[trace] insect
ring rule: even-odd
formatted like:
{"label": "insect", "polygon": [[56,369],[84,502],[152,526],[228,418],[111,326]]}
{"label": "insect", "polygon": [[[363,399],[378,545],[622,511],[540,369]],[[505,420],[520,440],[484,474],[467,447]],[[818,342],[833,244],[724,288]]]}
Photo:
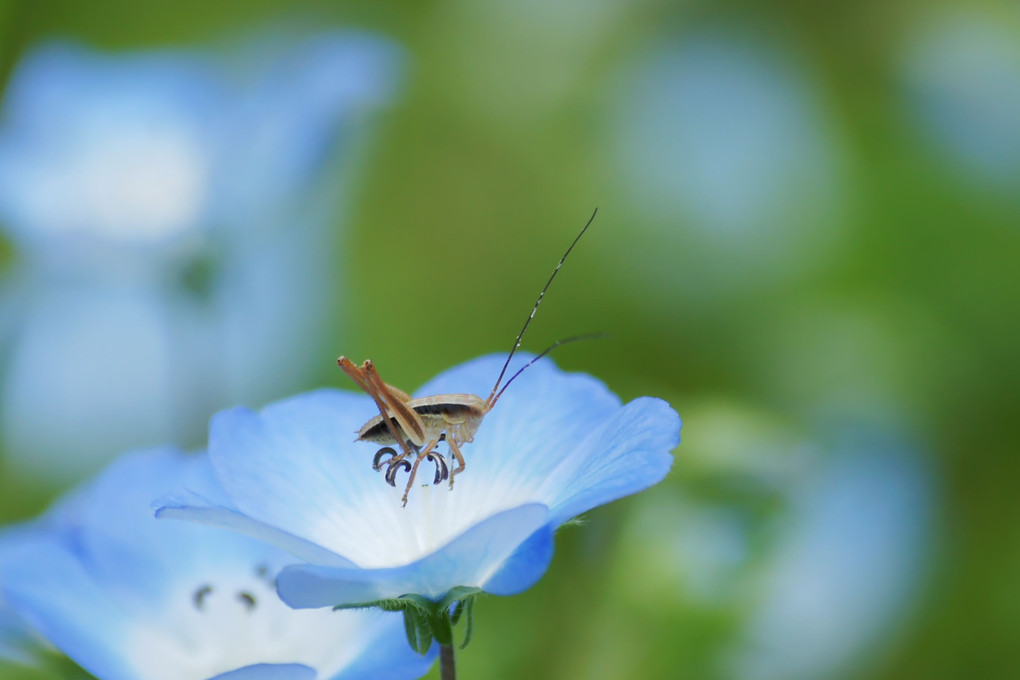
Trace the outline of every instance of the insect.
{"label": "insect", "polygon": [[[385,481],[392,486],[396,487],[396,475],[402,470],[410,473],[401,500],[405,506],[420,464],[426,459],[436,465],[433,485],[448,479],[452,489],[455,476],[464,471],[466,465],[461,449],[462,445],[472,442],[476,432],[486,414],[492,409],[509,386],[523,371],[560,345],[593,336],[578,336],[558,341],[533,358],[503,384],[508,367],[549,287],[572,250],[592,223],[597,213],[597,208],[561,258],[539,295],[513,345],[488,397],[484,399],[472,394],[446,394],[416,398],[383,381],[371,360],[366,360],[359,366],[345,356],[338,357],[338,366],[364,391],[375,401],[380,413],[366,422],[357,433],[356,441],[366,441],[384,444],[373,457],[373,468],[377,470],[386,464]],[[451,470],[446,460],[435,448],[442,441],[446,442],[457,466]],[[401,451],[394,450],[393,445],[399,446]]]}

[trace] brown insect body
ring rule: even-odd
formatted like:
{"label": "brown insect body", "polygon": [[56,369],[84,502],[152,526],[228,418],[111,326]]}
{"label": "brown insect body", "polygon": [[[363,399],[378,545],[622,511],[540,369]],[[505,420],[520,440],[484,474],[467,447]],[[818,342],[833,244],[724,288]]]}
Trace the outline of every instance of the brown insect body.
{"label": "brown insect body", "polygon": [[[405,392],[383,382],[371,361],[367,360],[359,366],[343,355],[337,359],[338,366],[363,390],[374,399],[380,414],[368,420],[358,431],[356,440],[372,442],[385,445],[374,455],[373,468],[380,469],[383,456],[389,455],[385,477],[388,484],[395,486],[395,474],[405,468],[410,474],[401,500],[405,506],[420,463],[424,460],[433,460],[437,466],[433,484],[449,479],[451,489],[455,476],[466,468],[460,445],[472,442],[485,415],[493,408],[508,386],[528,367],[560,345],[583,337],[568,338],[555,343],[533,358],[500,387],[510,362],[545,294],[566,258],[594,219],[597,209],[561,258],[534,305],[508,356],[488,398],[484,399],[472,394],[450,394],[413,398]],[[458,466],[450,471],[443,456],[435,451],[436,444],[445,440]],[[398,453],[392,445],[400,446],[402,452]]]}
{"label": "brown insect body", "polygon": [[[471,394],[452,394],[410,399],[405,404],[418,415],[421,420],[426,433],[437,433],[453,438],[462,443],[469,443],[473,441],[474,435],[488,410],[485,400]],[[400,444],[393,436],[391,429],[384,423],[382,415],[372,417],[359,431],[357,440],[393,445]],[[399,423],[390,411],[387,415],[400,432]],[[413,439],[406,440],[415,443]]]}

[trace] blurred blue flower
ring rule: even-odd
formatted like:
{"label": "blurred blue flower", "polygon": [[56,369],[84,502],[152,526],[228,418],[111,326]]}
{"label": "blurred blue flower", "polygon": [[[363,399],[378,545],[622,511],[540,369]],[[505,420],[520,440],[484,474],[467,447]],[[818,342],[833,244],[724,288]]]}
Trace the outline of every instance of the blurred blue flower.
{"label": "blurred blue flower", "polygon": [[[270,405],[258,414],[240,407],[214,416],[210,438],[210,456],[230,503],[208,499],[194,489],[163,501],[157,514],[228,526],[286,548],[311,563],[288,567],[278,576],[278,593],[293,607],[320,607],[416,594],[438,601],[455,586],[477,587],[495,595],[517,594],[537,582],[552,558],[554,529],[578,514],[660,482],[672,464],[671,450],[679,443],[680,418],[663,400],[644,397],[624,405],[599,382],[585,374],[566,374],[545,361],[524,372],[480,426],[474,442],[463,449],[468,466],[452,488],[424,486],[413,490],[406,508],[401,506],[401,489],[390,488],[370,464],[377,445],[352,441],[355,431],[377,411],[367,395],[321,390]],[[492,356],[472,361],[443,373],[419,390],[422,395],[468,392],[487,394],[504,358]]]}
{"label": "blurred blue flower", "polygon": [[875,423],[845,427],[832,451],[818,461],[806,461],[804,474],[791,495],[789,512],[758,578],[760,600],[748,622],[745,645],[736,658],[735,676],[752,680],[789,680],[825,677],[862,666],[891,639],[909,613],[923,581],[930,552],[932,502],[931,471],[913,446]]}
{"label": "blurred blue flower", "polygon": [[901,77],[911,110],[928,140],[955,159],[973,177],[993,185],[1002,184],[1015,190],[1020,172],[1020,65],[1020,16],[1015,12],[999,15],[963,8],[931,17],[913,32],[902,56]]}
{"label": "blurred blue flower", "polygon": [[297,388],[306,378],[326,326],[335,292],[334,223],[344,197],[344,173],[356,156],[363,115],[385,101],[393,90],[399,55],[393,45],[368,35],[336,32],[300,40],[266,39],[228,49],[105,54],[62,42],[45,45],[29,53],[15,71],[5,96],[0,135],[0,220],[18,255],[7,281],[0,326],[7,348],[0,415],[5,448],[19,468],[71,478],[95,467],[111,451],[163,441],[199,441],[209,414],[239,400],[261,402]]}
{"label": "blurred blue flower", "polygon": [[3,590],[4,576],[7,565],[14,562],[20,549],[37,538],[41,532],[64,531],[73,520],[78,507],[78,500],[82,495],[82,489],[68,493],[51,507],[43,516],[31,522],[0,527],[0,659],[30,665],[38,662],[40,652],[52,652],[52,646],[34,630],[18,612],[6,601]]}
{"label": "blurred blue flower", "polygon": [[[838,233],[839,154],[832,126],[806,63],[740,31],[723,29],[667,38],[643,47],[621,70],[613,91],[614,105],[607,135],[619,183],[643,219],[637,221],[672,245],[657,250],[665,260],[640,267],[639,271],[662,272],[677,282],[659,288],[711,298],[713,293],[788,275],[829,250]],[[675,253],[686,252],[685,267],[675,267]]]}
{"label": "blurred blue flower", "polygon": [[[695,675],[752,680],[792,680],[847,677],[867,666],[905,630],[930,569],[935,495],[932,466],[918,446],[907,439],[889,414],[864,410],[832,412],[811,435],[785,420],[726,400],[705,400],[686,405],[688,421],[698,423],[685,442],[685,469],[697,471],[670,489],[661,487],[637,500],[626,517],[604,596],[611,617],[640,616],[644,627],[704,626],[705,616],[733,624],[704,637],[695,653],[681,653]],[[625,675],[627,659],[595,652],[588,661],[583,677]],[[599,650],[612,648],[615,627],[595,625],[578,646]],[[637,633],[629,640],[636,656],[653,655],[655,647]]]}
{"label": "blurred blue flower", "polygon": [[216,499],[219,493],[207,456],[156,448],[125,456],[112,463],[98,478],[73,494],[71,512],[53,511],[36,525],[29,525],[14,544],[6,546],[0,558],[0,590],[12,609],[32,628],[100,680],[180,680],[212,678],[418,678],[427,671],[434,658],[419,656],[406,647],[401,616],[377,611],[293,611],[278,600],[272,580],[280,567],[294,558],[264,543],[234,533],[185,523],[159,522],[152,517],[151,499],[180,484]]}

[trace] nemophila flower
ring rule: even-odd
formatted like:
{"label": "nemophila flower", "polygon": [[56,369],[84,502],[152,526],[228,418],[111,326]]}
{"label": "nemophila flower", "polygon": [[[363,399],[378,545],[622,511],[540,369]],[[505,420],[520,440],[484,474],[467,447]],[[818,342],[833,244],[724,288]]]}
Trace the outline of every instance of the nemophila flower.
{"label": "nemophila flower", "polygon": [[639,194],[644,208],[658,213],[691,215],[695,227],[725,240],[727,234],[762,240],[777,226],[773,220],[790,208],[789,201],[802,198],[804,181],[813,189],[827,189],[833,173],[830,143],[808,73],[796,60],[738,32],[709,32],[647,48],[635,61],[619,95],[618,152],[627,165],[622,169],[628,188]]}
{"label": "nemophila flower", "polygon": [[130,454],[114,462],[96,480],[74,494],[72,511],[58,520],[27,526],[20,537],[0,555],[0,590],[11,608],[24,622],[100,680],[158,680],[279,678],[284,679],[415,678],[425,673],[432,661],[407,649],[400,616],[378,611],[297,611],[284,606],[274,591],[273,578],[280,567],[295,558],[269,545],[231,532],[185,523],[158,522],[152,515],[151,499],[181,484],[214,499],[220,494],[207,457],[166,448]]}
{"label": "nemophila flower", "polygon": [[[642,219],[637,222],[674,246],[661,249],[662,263],[641,263],[634,271],[667,272],[674,282],[656,287],[682,295],[692,290],[698,299],[714,299],[719,294],[760,285],[795,274],[829,250],[838,232],[839,198],[838,193],[839,155],[834,133],[806,61],[737,30],[717,30],[681,36],[643,46],[625,65],[611,91],[614,101],[607,137],[621,184]],[[674,267],[669,259],[677,250],[701,254],[683,268]]]}
{"label": "nemophila flower", "polygon": [[6,599],[3,591],[4,575],[8,563],[13,563],[21,548],[37,538],[41,533],[67,530],[77,513],[78,499],[82,493],[78,490],[69,493],[53,504],[43,516],[30,522],[0,527],[0,660],[12,661],[28,666],[39,661],[41,652],[52,652],[52,646],[34,630]]}
{"label": "nemophila flower", "polygon": [[[308,393],[270,405],[258,413],[240,407],[214,416],[210,435],[210,458],[229,503],[202,497],[200,493],[182,493],[160,503],[159,515],[227,526],[276,544],[305,559],[307,563],[286,567],[277,578],[281,599],[297,609],[371,602],[412,595],[437,603],[477,589],[503,596],[525,591],[543,575],[552,558],[554,529],[576,515],[659,482],[672,466],[671,450],[679,443],[680,418],[664,401],[644,396],[625,405],[601,383],[588,375],[563,373],[546,359],[524,372],[485,418],[471,443],[462,448],[467,465],[451,489],[445,484],[430,486],[432,470],[420,477],[426,484],[412,489],[407,507],[401,507],[402,483],[393,489],[371,465],[378,445],[352,441],[358,428],[378,411],[366,395],[330,390]],[[462,393],[487,394],[504,358],[490,355],[447,371],[417,391],[419,395]]]}
{"label": "nemophila flower", "polygon": [[[716,676],[745,680],[802,680],[848,676],[875,659],[902,630],[914,611],[930,562],[935,499],[932,466],[924,452],[890,417],[890,411],[834,411],[816,427],[790,421],[731,400],[710,400],[688,403],[685,415],[699,426],[685,440],[685,470],[694,471],[635,499],[621,519],[621,538],[610,560],[594,621],[563,650],[564,656],[582,659],[572,672],[577,677],[650,677],[665,668],[675,668],[670,677],[702,677],[710,667]],[[726,621],[728,625],[700,630],[698,649],[662,647],[675,631],[707,621]],[[624,619],[631,623],[625,631],[608,623]]]}
{"label": "nemophila flower", "polygon": [[757,575],[758,601],[749,613],[743,646],[735,657],[735,676],[760,680],[793,680],[826,677],[863,663],[899,632],[914,606],[926,574],[931,545],[931,523],[933,511],[932,470],[917,446],[890,428],[872,423],[845,424],[836,444],[815,461],[807,461],[796,487],[790,490],[788,514],[776,527],[775,540]]}
{"label": "nemophila flower", "polygon": [[0,433],[16,468],[29,473],[76,478],[115,451],[165,441],[200,441],[209,414],[237,401],[262,401],[296,389],[306,376],[330,316],[321,312],[336,296],[335,227],[366,116],[390,97],[399,59],[394,46],[367,34],[334,32],[294,41],[277,37],[218,49],[104,53],[68,43],[49,43],[28,53],[12,74],[0,122],[0,224],[15,250],[15,263],[4,289],[5,373],[0,389]]}

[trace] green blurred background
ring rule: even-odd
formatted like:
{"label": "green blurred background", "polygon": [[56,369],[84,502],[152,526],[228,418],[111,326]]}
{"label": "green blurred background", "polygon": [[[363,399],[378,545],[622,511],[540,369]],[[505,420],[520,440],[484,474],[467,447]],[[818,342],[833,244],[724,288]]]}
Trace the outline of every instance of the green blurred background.
{"label": "green blurred background", "polygon": [[[266,25],[363,27],[392,38],[408,51],[402,93],[372,122],[371,139],[346,207],[335,263],[341,274],[327,352],[304,386],[350,386],[333,364],[336,354],[373,358],[389,382],[410,389],[468,357],[508,349],[542,282],[595,205],[600,215],[556,282],[525,344],[534,351],[561,337],[598,330],[612,337],[559,349],[558,365],[598,376],[625,400],[646,394],[667,398],[684,418],[684,436],[671,477],[653,490],[590,513],[586,525],[561,531],[550,573],[525,595],[479,601],[476,636],[458,660],[463,678],[1014,677],[1020,664],[1020,528],[1017,521],[1018,438],[1020,269],[1020,119],[1019,52],[1006,50],[1002,106],[951,63],[940,71],[942,48],[922,49],[927,31],[976,20],[1020,42],[1020,15],[1015,4],[960,2],[580,2],[207,2],[0,2],[0,81],[39,40],[61,36],[110,50],[208,44]],[[860,627],[832,628],[831,656],[804,670],[748,662],[763,643],[780,659],[812,656],[810,636],[760,642],[755,622],[772,597],[769,574],[784,562],[782,533],[795,518],[804,470],[830,456],[881,455],[862,430],[909,449],[905,532],[892,532],[894,586],[874,586],[896,606],[868,610]],[[754,125],[757,100],[784,124],[765,127],[759,154],[726,164],[703,186],[721,194],[704,206],[682,194],[688,184],[656,122],[655,105],[670,109],[670,68],[685,69],[684,55],[702,55],[729,79],[727,58],[713,58],[718,44],[750,50],[746,64],[762,64],[764,99],[735,99],[753,105],[737,123]],[[0,482],[0,521],[15,521],[39,513],[59,490],[6,475]],[[967,125],[1006,131],[993,163],[967,148]],[[2,678],[40,678],[32,671],[0,666]],[[757,73],[738,65],[737,85]],[[820,621],[840,621],[843,611],[822,612]]]}

